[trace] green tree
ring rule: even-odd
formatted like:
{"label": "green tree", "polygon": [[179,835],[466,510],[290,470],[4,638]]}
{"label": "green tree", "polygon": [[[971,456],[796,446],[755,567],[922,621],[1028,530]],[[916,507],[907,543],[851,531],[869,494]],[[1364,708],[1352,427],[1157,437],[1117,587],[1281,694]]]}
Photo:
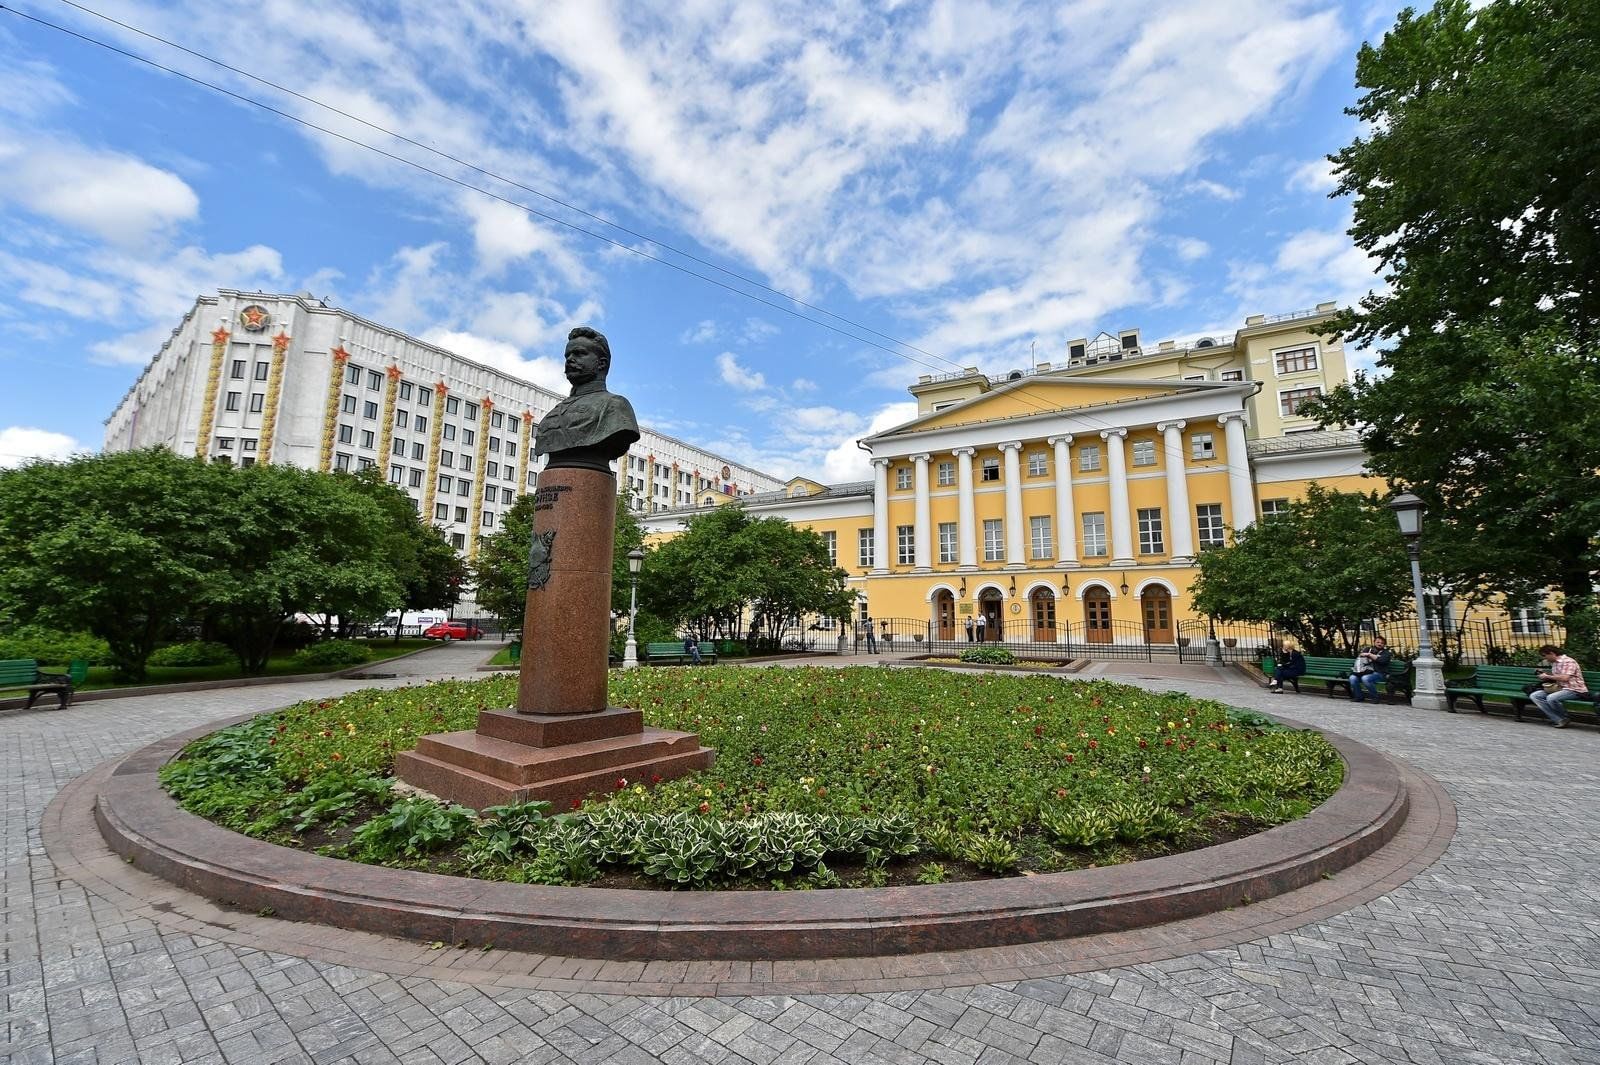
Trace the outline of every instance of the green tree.
{"label": "green tree", "polygon": [[1564,593],[1570,642],[1593,656],[1597,645],[1590,588],[1600,559],[1600,348],[1600,5],[1559,0],[1499,0],[1476,8],[1464,0],[1442,0],[1425,14],[1405,10],[1379,45],[1361,48],[1356,78],[1364,93],[1350,111],[1368,131],[1333,157],[1339,194],[1354,196],[1354,241],[1381,262],[1388,285],[1331,323],[1349,341],[1378,348],[1381,372],[1334,391],[1319,408],[1323,424],[1357,425],[1375,472],[1421,496],[1430,507],[1428,537],[1463,549],[1443,557],[1442,577],[1458,587],[1509,592],[1554,585]]}
{"label": "green tree", "polygon": [[390,554],[397,536],[393,515],[351,476],[314,472],[283,465],[260,465],[243,469],[220,467],[230,484],[214,541],[217,571],[202,604],[217,632],[235,652],[246,674],[263,671],[283,625],[297,613],[330,609],[350,616],[377,616],[402,597],[405,588]]}
{"label": "green tree", "polygon": [[[532,535],[533,493],[525,493],[503,514],[497,531],[480,539],[477,558],[471,568],[476,584],[478,604],[500,618],[505,629],[515,631],[522,627],[527,593],[528,558]],[[627,553],[643,545],[643,531],[636,518],[627,508],[625,497],[619,496],[616,502],[611,599],[611,610],[624,613],[628,607],[630,573],[627,564]]]}
{"label": "green tree", "polygon": [[[388,533],[383,555],[393,569],[402,589],[399,599],[387,608],[409,611],[454,607],[460,596],[461,587],[468,577],[467,565],[439,528],[423,520],[410,496],[382,479],[379,467],[375,466],[353,475],[354,487],[384,510],[388,523]],[[352,621],[371,620],[332,610],[339,615],[341,631]],[[394,637],[399,640],[399,626]]]}
{"label": "green tree", "polygon": [[653,615],[677,624],[686,624],[702,638],[738,634],[742,617],[760,618],[762,631],[773,635],[811,613],[836,619],[848,615],[854,596],[845,586],[846,572],[829,562],[826,545],[819,534],[775,518],[754,519],[738,505],[727,505],[690,517],[682,534],[662,544],[650,555],[641,584],[641,605]]}
{"label": "green tree", "polygon": [[215,556],[226,496],[224,471],[160,448],[76,459],[65,463],[37,463],[0,473],[0,604],[18,620],[93,633],[109,644],[113,668],[122,679],[142,680],[148,655],[177,622],[214,593],[219,582]]}
{"label": "green tree", "polygon": [[1329,491],[1313,483],[1305,499],[1291,504],[1289,510],[1238,531],[1234,544],[1200,553],[1199,572],[1191,589],[1195,611],[1224,620],[1272,623],[1288,632],[1313,654],[1330,654],[1347,648],[1358,639],[1360,621],[1369,618],[1385,619],[1404,613],[1412,606],[1409,561],[1393,515],[1373,496]]}

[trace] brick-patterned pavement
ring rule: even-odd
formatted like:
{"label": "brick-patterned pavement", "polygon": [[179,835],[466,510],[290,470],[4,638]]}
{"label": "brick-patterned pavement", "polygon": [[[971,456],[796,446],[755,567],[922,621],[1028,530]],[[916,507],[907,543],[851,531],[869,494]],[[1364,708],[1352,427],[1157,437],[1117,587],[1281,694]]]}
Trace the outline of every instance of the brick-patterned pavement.
{"label": "brick-patterned pavement", "polygon": [[[1559,731],[1535,723],[1262,693],[1234,672],[1103,662],[1085,671],[1279,712],[1349,735],[1405,760],[1440,783],[1456,806],[1457,830],[1437,862],[1414,862],[1375,887],[1346,891],[1347,910],[1328,902],[1298,927],[1264,903],[1259,936],[1186,954],[1206,939],[1204,920],[1153,931],[1083,972],[1046,948],[1016,948],[1009,970],[981,951],[921,962],[922,985],[898,990],[703,996],[642,993],[673,982],[671,967],[606,969],[610,984],[598,984],[602,963],[546,959],[528,973],[526,959],[396,943],[219,909],[85,851],[78,786],[51,810],[51,859],[42,827],[47,807],[68,783],[108,759],[197,723],[374,682],[320,682],[83,704],[66,712],[0,712],[0,788],[4,788],[0,938],[0,1062],[643,1062],[811,1065],[1086,1063],[1424,1062],[1429,1063],[1600,1062],[1600,896],[1585,874],[1600,856],[1600,833],[1588,815],[1600,797],[1600,736],[1584,727]],[[400,664],[409,679],[471,672],[487,649],[455,644]],[[888,959],[880,970],[891,976],[911,964]]]}

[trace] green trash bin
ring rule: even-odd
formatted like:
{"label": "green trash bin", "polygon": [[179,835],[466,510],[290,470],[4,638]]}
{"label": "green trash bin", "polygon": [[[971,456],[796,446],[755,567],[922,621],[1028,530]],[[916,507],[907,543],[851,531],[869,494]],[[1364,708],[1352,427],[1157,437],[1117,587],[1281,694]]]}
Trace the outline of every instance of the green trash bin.
{"label": "green trash bin", "polygon": [[512,664],[520,664],[520,656],[522,645],[521,640],[513,640],[508,645],[508,651],[510,660]]}

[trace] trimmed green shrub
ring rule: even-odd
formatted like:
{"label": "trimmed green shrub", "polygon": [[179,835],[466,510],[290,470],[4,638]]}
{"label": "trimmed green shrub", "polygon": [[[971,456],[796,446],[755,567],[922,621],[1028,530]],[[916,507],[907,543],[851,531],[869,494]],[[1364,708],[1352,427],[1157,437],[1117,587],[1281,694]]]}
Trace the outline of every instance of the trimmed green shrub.
{"label": "trimmed green shrub", "polygon": [[206,641],[189,641],[159,648],[153,652],[148,660],[149,666],[188,667],[222,665],[237,661],[234,652],[224,644]]}
{"label": "trimmed green shrub", "polygon": [[314,644],[296,653],[293,657],[294,662],[301,666],[332,669],[361,664],[369,661],[370,651],[365,645],[349,640],[330,640]]}
{"label": "trimmed green shrub", "polygon": [[963,649],[959,657],[960,661],[978,664],[1001,665],[1014,665],[1017,661],[1016,656],[1010,651],[1002,647],[977,645]]}
{"label": "trimmed green shrub", "polygon": [[105,641],[86,633],[70,633],[34,625],[25,625],[16,628],[0,637],[0,659],[16,659],[31,658],[48,665],[64,665],[74,660],[83,660],[93,664],[105,664],[110,662],[110,651]]}

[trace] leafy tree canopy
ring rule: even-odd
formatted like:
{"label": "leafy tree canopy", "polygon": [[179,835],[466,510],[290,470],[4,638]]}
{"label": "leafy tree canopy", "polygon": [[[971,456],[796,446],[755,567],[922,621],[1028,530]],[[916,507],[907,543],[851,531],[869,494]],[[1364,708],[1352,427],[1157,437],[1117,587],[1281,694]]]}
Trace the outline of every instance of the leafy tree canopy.
{"label": "leafy tree canopy", "polygon": [[150,652],[192,605],[215,596],[222,577],[216,565],[216,537],[224,488],[221,469],[158,449],[81,458],[64,463],[38,463],[0,472],[0,602],[17,621],[42,623],[68,630],[89,632],[107,641],[116,672],[127,679],[142,679]]}
{"label": "leafy tree canopy", "polygon": [[[506,630],[515,631],[522,627],[527,593],[528,558],[532,535],[533,492],[520,495],[501,517],[498,531],[480,539],[477,557],[472,567],[478,604],[500,618]],[[643,532],[635,516],[628,510],[626,497],[619,496],[616,504],[611,605],[612,612],[626,612],[629,604],[630,575],[626,555],[643,544]]]}
{"label": "leafy tree canopy", "polygon": [[725,505],[688,519],[683,533],[652,551],[641,581],[641,602],[652,614],[689,625],[702,639],[717,634],[736,634],[746,614],[760,619],[762,631],[772,634],[810,614],[836,618],[848,616],[855,595],[845,585],[846,572],[829,562],[826,544],[818,534],[776,518],[754,519],[739,505]]}
{"label": "leafy tree canopy", "polygon": [[1331,654],[1356,642],[1362,619],[1392,617],[1412,609],[1409,561],[1393,515],[1376,497],[1329,491],[1313,483],[1305,499],[1291,504],[1289,510],[1238,531],[1234,544],[1200,553],[1199,573],[1192,588],[1194,609],[1223,620],[1273,623],[1288,632],[1312,653]]}
{"label": "leafy tree canopy", "polygon": [[1364,93],[1349,113],[1363,121],[1364,135],[1333,156],[1339,194],[1354,196],[1354,241],[1381,262],[1388,285],[1336,319],[1330,327],[1355,342],[1379,348],[1380,375],[1360,375],[1319,404],[1322,423],[1358,426],[1374,472],[1422,497],[1429,507],[1428,540],[1456,549],[1432,554],[1443,568],[1428,575],[1461,589],[1488,588],[1513,593],[1554,584],[1567,593],[1569,633],[1580,626],[1600,555],[1600,348],[1600,5],[1559,0],[1500,0],[1476,7],[1465,0],[1442,0],[1422,15],[1406,9],[1380,44],[1361,48],[1356,78]]}

